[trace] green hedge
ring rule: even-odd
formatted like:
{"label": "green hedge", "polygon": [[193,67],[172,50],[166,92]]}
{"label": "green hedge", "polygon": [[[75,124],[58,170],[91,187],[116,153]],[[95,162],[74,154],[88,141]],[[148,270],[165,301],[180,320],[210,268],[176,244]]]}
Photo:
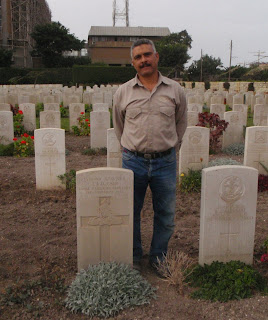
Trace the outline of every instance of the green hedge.
{"label": "green hedge", "polygon": [[18,77],[19,78],[24,76],[28,74],[31,69],[18,68],[14,68],[13,67],[9,68],[0,68],[0,85],[7,84],[9,84],[9,80],[12,78]]}
{"label": "green hedge", "polygon": [[[135,76],[136,72],[133,67],[107,66],[75,66],[72,68],[73,72],[73,82],[80,84],[87,84],[91,85],[95,84],[99,85],[101,84],[116,83],[123,83],[129,80]],[[160,72],[165,75],[166,75],[170,72],[171,68],[159,68]]]}

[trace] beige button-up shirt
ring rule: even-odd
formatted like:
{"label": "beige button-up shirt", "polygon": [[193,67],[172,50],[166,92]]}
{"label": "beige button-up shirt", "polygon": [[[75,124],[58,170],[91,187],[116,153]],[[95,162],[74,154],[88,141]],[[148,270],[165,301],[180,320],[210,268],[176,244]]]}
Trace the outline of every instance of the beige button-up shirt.
{"label": "beige button-up shirt", "polygon": [[116,135],[122,146],[131,151],[136,151],[144,153],[162,152],[174,147],[179,150],[183,136],[187,126],[187,111],[185,95],[181,86],[175,81],[163,76],[159,73],[158,83],[151,92],[140,82],[137,76],[119,87],[114,96],[113,119],[113,123]]}

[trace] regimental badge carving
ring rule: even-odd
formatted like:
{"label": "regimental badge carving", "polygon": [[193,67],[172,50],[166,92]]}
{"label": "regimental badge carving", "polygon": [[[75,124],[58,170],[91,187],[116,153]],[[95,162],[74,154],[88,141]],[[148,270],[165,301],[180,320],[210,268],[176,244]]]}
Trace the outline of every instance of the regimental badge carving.
{"label": "regimental badge carving", "polygon": [[190,132],[189,139],[192,144],[197,144],[201,141],[202,137],[202,134],[198,131],[193,131],[191,134]]}
{"label": "regimental badge carving", "polygon": [[267,132],[261,131],[257,131],[255,134],[255,143],[266,143],[267,141]]}
{"label": "regimental badge carving", "polygon": [[192,107],[192,111],[198,112],[199,110],[198,106],[195,105]]}
{"label": "regimental badge carving", "polygon": [[239,177],[235,176],[229,176],[224,179],[220,185],[219,195],[224,201],[230,204],[235,202],[241,198],[244,195],[245,191],[245,187],[242,181]]}
{"label": "regimental badge carving", "polygon": [[50,147],[54,145],[56,143],[56,139],[54,134],[52,133],[47,133],[43,136],[42,140],[44,144],[45,145]]}

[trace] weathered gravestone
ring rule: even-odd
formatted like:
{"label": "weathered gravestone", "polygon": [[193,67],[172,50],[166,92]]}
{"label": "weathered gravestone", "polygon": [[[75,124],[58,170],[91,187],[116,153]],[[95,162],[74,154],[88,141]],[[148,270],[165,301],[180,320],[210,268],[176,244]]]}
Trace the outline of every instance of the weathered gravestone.
{"label": "weathered gravestone", "polygon": [[179,153],[179,176],[181,173],[188,174],[189,169],[196,170],[200,170],[208,164],[209,154],[209,136],[210,132],[208,128],[205,128],[196,126],[194,127],[187,127]]}
{"label": "weathered gravestone", "polygon": [[256,127],[247,127],[246,130],[245,148],[244,157],[244,165],[255,168],[259,171],[259,174],[267,175],[267,173],[260,163],[268,167],[268,126],[260,126]]}
{"label": "weathered gravestone", "polygon": [[85,104],[81,103],[71,103],[69,106],[69,121],[70,131],[74,131],[72,130],[72,126],[78,126],[79,124],[79,117],[85,114]]}
{"label": "weathered gravestone", "polygon": [[122,168],[122,154],[120,144],[115,134],[114,129],[115,128],[112,128],[107,130],[107,167],[108,167]]}
{"label": "weathered gravestone", "polygon": [[107,147],[107,131],[110,127],[110,114],[109,112],[99,111],[93,111],[91,112],[90,113],[90,125],[91,132],[90,134],[91,148],[98,148]]}
{"label": "weathered gravestone", "polygon": [[106,262],[110,262],[114,261],[123,263],[132,264],[133,258],[133,183],[134,179],[132,170],[109,168],[97,168],[78,171],[76,175],[77,223],[77,248],[78,270],[87,268],[91,264],[97,264],[101,261]]}
{"label": "weathered gravestone", "polygon": [[104,103],[104,101],[103,92],[94,92],[92,96],[92,104],[99,103]]}
{"label": "weathered gravestone", "polygon": [[61,124],[60,111],[41,111],[40,114],[40,128],[61,128]]}
{"label": "weathered gravestone", "polygon": [[267,121],[268,113],[268,105],[258,104],[257,103],[254,107],[254,109],[253,122],[255,126],[266,126],[268,125]]}
{"label": "weathered gravestone", "polygon": [[224,104],[211,104],[210,109],[210,113],[214,113],[219,115],[220,119],[222,120],[224,119],[224,115],[226,108]]}
{"label": "weathered gravestone", "polygon": [[235,111],[239,112],[240,114],[241,119],[244,126],[248,125],[247,124],[247,116],[248,108],[246,104],[233,104],[233,106],[232,110]]}
{"label": "weathered gravestone", "polygon": [[224,116],[224,120],[229,123],[227,128],[226,129],[223,133],[222,148],[223,149],[229,146],[230,145],[237,143],[242,143],[244,142],[243,133],[243,121],[241,113],[237,111],[228,111],[230,112],[225,112]]}
{"label": "weathered gravestone", "polygon": [[43,103],[46,104],[50,104],[55,103],[54,96],[52,95],[46,95],[48,96],[44,96],[43,99]]}
{"label": "weathered gravestone", "polygon": [[61,129],[48,128],[46,129],[39,129],[35,130],[34,134],[35,138],[34,140],[35,150],[35,162],[36,184],[36,188],[42,190],[61,189],[61,188],[65,189],[65,184],[62,183],[58,177],[58,175],[65,174],[66,170],[65,157],[65,130]]}
{"label": "weathered gravestone", "polygon": [[11,111],[11,107],[9,103],[0,103],[0,111]]}
{"label": "weathered gravestone", "polygon": [[198,112],[194,111],[188,111],[187,114],[187,125],[188,127],[192,126],[196,126],[199,120],[198,116]]}
{"label": "weathered gravestone", "polygon": [[253,260],[254,238],[256,214],[258,171],[253,168],[231,165],[233,166],[220,166],[203,169],[202,174],[201,206],[200,221],[199,265],[210,264],[214,261],[224,262],[228,262],[232,260],[238,260],[248,264],[252,264]]}
{"label": "weathered gravestone", "polygon": [[25,130],[30,131],[34,131],[36,128],[36,111],[35,104],[29,103],[19,104],[19,108],[23,113],[23,123]]}
{"label": "weathered gravestone", "polygon": [[224,97],[221,95],[212,95],[211,99],[210,104],[224,104]]}
{"label": "weathered gravestone", "polygon": [[14,135],[13,120],[13,112],[9,111],[0,111],[0,144],[7,145],[13,142]]}

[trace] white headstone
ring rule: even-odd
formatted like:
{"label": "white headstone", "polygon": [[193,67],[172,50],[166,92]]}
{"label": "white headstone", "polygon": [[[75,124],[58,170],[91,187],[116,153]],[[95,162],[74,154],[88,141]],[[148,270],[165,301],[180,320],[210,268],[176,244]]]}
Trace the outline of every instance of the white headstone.
{"label": "white headstone", "polygon": [[109,110],[109,105],[106,103],[95,103],[91,106],[93,107],[93,111],[104,111],[108,112]]}
{"label": "white headstone", "polygon": [[110,114],[109,112],[97,111],[93,111],[91,112],[90,113],[90,123],[91,135],[90,133],[91,148],[98,148],[107,147],[107,131],[110,127]]}
{"label": "white headstone", "polygon": [[92,96],[92,104],[99,103],[104,103],[104,101],[103,92],[94,92]]}
{"label": "white headstone", "polygon": [[60,111],[41,111],[40,114],[40,128],[61,128],[61,124]]}
{"label": "white headstone", "polygon": [[224,97],[221,95],[213,95],[211,98],[210,104],[224,104]]}
{"label": "white headstone", "polygon": [[7,145],[13,142],[14,135],[13,120],[13,112],[9,111],[0,111],[0,144]]}
{"label": "white headstone", "polygon": [[112,108],[113,102],[113,96],[111,91],[107,91],[105,92],[104,93],[104,103],[107,103],[109,108]]}
{"label": "white headstone", "polygon": [[224,118],[224,114],[226,110],[226,108],[224,104],[211,104],[210,109],[210,113],[214,113],[219,115],[220,119],[223,120]]}
{"label": "white headstone", "polygon": [[19,108],[23,113],[23,124],[26,131],[34,131],[36,128],[36,111],[35,104],[29,103],[24,103],[26,104],[21,104],[20,103]]}
{"label": "white headstone", "polygon": [[253,122],[255,126],[267,126],[268,107],[268,105],[258,104],[257,103],[254,107],[254,109]]}
{"label": "white headstone", "polygon": [[228,262],[232,260],[238,260],[251,265],[253,261],[254,238],[256,214],[257,193],[258,179],[258,171],[252,168],[232,165],[233,166],[220,166],[203,169],[202,174],[201,204],[200,223],[199,262],[200,265],[210,264],[214,261],[224,262]]}
{"label": "white headstone", "polygon": [[35,157],[36,188],[44,190],[58,189],[62,188],[65,189],[65,186],[58,177],[58,175],[62,175],[66,173],[65,154],[65,131],[62,129],[56,129],[49,128],[45,129],[38,129],[34,131]]}
{"label": "white headstone", "polygon": [[107,167],[123,168],[122,167],[122,156],[121,147],[119,142],[115,134],[114,129],[115,128],[112,128],[107,130]]}
{"label": "white headstone", "polygon": [[229,123],[226,129],[223,133],[222,149],[223,149],[235,143],[242,143],[244,142],[243,133],[243,119],[241,113],[237,111],[228,111],[230,112],[225,112],[224,116],[224,120]]}
{"label": "white headstone", "polygon": [[237,111],[240,112],[242,121],[244,126],[248,125],[247,124],[247,120],[248,106],[245,104],[233,104],[233,108],[232,109],[233,111]]}
{"label": "white headstone", "polygon": [[203,106],[204,105],[195,103],[193,104],[188,104],[187,107],[188,111],[192,111],[200,113],[202,113],[203,107]]}
{"label": "white headstone", "polygon": [[200,127],[194,126],[196,127],[187,127],[180,150],[179,155],[179,176],[181,173],[188,174],[189,169],[196,170],[200,170],[208,164],[209,156],[209,140],[210,130],[207,128]]}
{"label": "white headstone", "polygon": [[[46,104],[54,104],[55,103],[54,98],[54,96],[52,95],[47,95],[49,96],[44,96],[43,99],[43,103]],[[54,111],[56,111],[55,109]]]}
{"label": "white headstone", "polygon": [[[238,104],[240,104],[238,105],[244,104],[244,95],[242,94],[237,94],[233,96],[233,105]],[[235,111],[234,109],[233,111]]]}
{"label": "white headstone", "polygon": [[133,258],[133,183],[134,179],[132,170],[109,168],[97,168],[78,171],[76,175],[77,223],[77,248],[78,270],[88,268],[89,264],[97,264],[101,261],[106,262],[110,262],[114,261],[123,263],[132,264]]}
{"label": "white headstone", "polygon": [[253,127],[247,127],[246,130],[245,148],[244,155],[244,165],[247,166],[252,167],[258,170],[260,175],[261,174],[267,175],[267,173],[260,163],[264,164],[268,169],[268,126],[257,126]]}
{"label": "white headstone", "polygon": [[198,114],[198,112],[194,111],[188,111],[187,114],[187,125],[188,127],[192,126],[196,126],[199,121]]}

